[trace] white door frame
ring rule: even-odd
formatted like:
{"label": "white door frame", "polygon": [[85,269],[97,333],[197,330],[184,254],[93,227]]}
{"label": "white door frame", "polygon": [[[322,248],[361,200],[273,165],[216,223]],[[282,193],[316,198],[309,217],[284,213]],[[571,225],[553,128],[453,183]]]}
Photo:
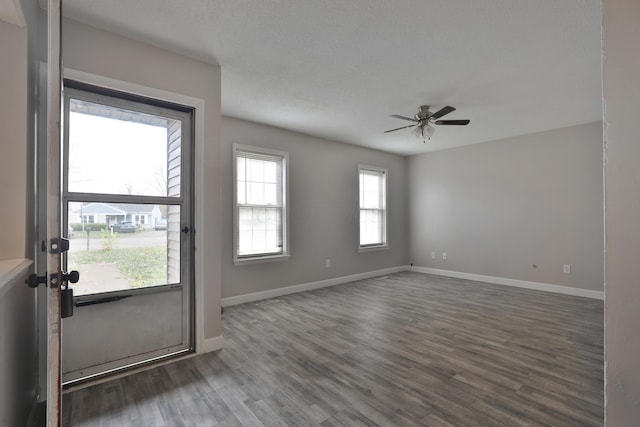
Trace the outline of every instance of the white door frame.
{"label": "white door frame", "polygon": [[193,207],[194,221],[193,237],[195,246],[194,259],[195,269],[194,273],[195,279],[194,289],[195,295],[194,309],[195,323],[195,353],[202,353],[208,350],[205,345],[204,330],[204,266],[206,262],[202,251],[197,249],[204,247],[203,232],[198,232],[204,228],[204,219],[203,204],[198,202],[203,200],[204,192],[203,178],[204,162],[203,148],[204,142],[205,101],[202,99],[120,80],[72,69],[64,67],[64,77],[82,83],[99,87],[183,105],[194,109],[194,153],[193,157],[194,179]]}
{"label": "white door frame", "polygon": [[48,0],[47,18],[48,22],[47,43],[47,192],[47,271],[48,275],[47,302],[47,383],[46,422],[47,427],[59,427],[61,423],[61,312],[61,297],[60,293],[62,284],[61,263],[61,252],[51,253],[51,241],[61,238],[61,140],[62,71],[61,46],[61,23],[62,17],[61,0]]}

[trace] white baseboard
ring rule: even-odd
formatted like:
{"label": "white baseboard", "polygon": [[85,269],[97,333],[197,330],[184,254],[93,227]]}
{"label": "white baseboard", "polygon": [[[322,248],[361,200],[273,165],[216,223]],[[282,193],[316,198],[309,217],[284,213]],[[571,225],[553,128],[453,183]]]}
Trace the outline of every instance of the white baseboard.
{"label": "white baseboard", "polygon": [[[475,274],[430,268],[404,265],[395,267],[361,273],[313,282],[241,295],[232,297],[222,298],[221,303],[223,307],[227,307],[250,302],[326,287],[404,271],[410,271],[423,273],[478,281],[501,285],[544,291],[603,300],[604,292],[551,284]],[[203,352],[214,351],[222,348],[222,336],[205,340],[203,347]],[[220,339],[219,344],[214,340]]]}
{"label": "white baseboard", "polygon": [[451,277],[484,282],[501,285],[551,292],[576,296],[602,300],[604,300],[604,292],[551,284],[527,281],[475,274],[422,267],[413,266],[409,268],[410,271],[443,276]]}
{"label": "white baseboard", "polygon": [[224,336],[220,335],[215,337],[210,338],[206,338],[203,340],[201,348],[197,351],[199,354],[211,352],[219,350],[224,347],[224,342],[223,337]]}
{"label": "white baseboard", "polygon": [[222,298],[221,302],[223,307],[227,307],[240,304],[271,298],[277,297],[294,293],[312,290],[365,279],[399,272],[408,270],[410,266],[401,266],[383,269],[323,280],[285,287],[247,294],[232,297]]}

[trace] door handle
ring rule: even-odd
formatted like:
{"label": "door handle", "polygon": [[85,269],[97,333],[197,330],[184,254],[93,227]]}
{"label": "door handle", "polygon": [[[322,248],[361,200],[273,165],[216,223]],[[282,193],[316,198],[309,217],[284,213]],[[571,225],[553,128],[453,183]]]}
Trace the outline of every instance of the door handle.
{"label": "door handle", "polygon": [[[45,284],[47,279],[47,275],[39,276],[35,273],[31,273],[25,281],[25,282],[29,287],[33,288],[37,288],[41,284]],[[62,274],[62,279],[63,285],[67,285],[67,282],[73,283],[77,283],[80,277],[79,272],[74,270],[68,273],[64,272]]]}
{"label": "door handle", "polygon": [[186,234],[190,231],[189,227],[185,226],[181,229],[181,232]]}
{"label": "door handle", "polygon": [[42,284],[46,283],[47,278],[46,274],[42,276],[39,276],[35,273],[31,273],[25,281],[30,288],[36,288],[40,285],[38,284]]}
{"label": "door handle", "polygon": [[[62,288],[60,292],[60,312],[61,318],[65,318],[73,316],[73,289],[68,287],[68,283],[77,283],[79,280],[79,272],[74,270],[68,273],[64,272],[62,274]],[[35,273],[31,273],[25,281],[29,287],[36,288],[41,284],[46,284],[47,279],[47,275],[39,276]],[[53,279],[57,282],[57,277],[53,278],[51,286],[53,288],[54,283]]]}
{"label": "door handle", "polygon": [[77,283],[79,280],[80,276],[78,271],[72,270],[74,271],[72,271],[68,273],[63,272],[62,277],[63,283],[66,283],[67,281],[71,283]]}

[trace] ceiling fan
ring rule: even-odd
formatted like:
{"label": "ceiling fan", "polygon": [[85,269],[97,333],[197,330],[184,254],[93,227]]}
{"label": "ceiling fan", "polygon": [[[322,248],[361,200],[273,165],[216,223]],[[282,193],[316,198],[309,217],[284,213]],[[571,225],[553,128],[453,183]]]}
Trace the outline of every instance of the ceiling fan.
{"label": "ceiling fan", "polygon": [[419,107],[417,114],[415,114],[413,118],[395,114],[389,116],[392,117],[414,122],[414,124],[385,131],[384,133],[387,133],[411,127],[415,127],[413,133],[417,136],[422,137],[424,142],[432,136],[435,131],[434,125],[468,125],[471,120],[437,120],[439,118],[456,110],[455,107],[447,106],[434,113],[429,110],[430,106],[428,105],[423,105]]}

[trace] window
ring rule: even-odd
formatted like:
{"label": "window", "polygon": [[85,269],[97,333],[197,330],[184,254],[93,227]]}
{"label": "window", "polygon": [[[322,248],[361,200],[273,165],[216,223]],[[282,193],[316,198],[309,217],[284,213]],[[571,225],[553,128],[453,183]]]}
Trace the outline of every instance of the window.
{"label": "window", "polygon": [[386,224],[387,220],[386,203],[386,182],[387,170],[382,168],[359,165],[359,211],[360,215],[359,236],[359,250],[363,251],[367,250],[376,249],[387,248],[387,229]]}
{"label": "window", "polygon": [[250,261],[288,259],[287,218],[287,173],[288,153],[235,144],[233,145],[234,160],[234,263]]}

